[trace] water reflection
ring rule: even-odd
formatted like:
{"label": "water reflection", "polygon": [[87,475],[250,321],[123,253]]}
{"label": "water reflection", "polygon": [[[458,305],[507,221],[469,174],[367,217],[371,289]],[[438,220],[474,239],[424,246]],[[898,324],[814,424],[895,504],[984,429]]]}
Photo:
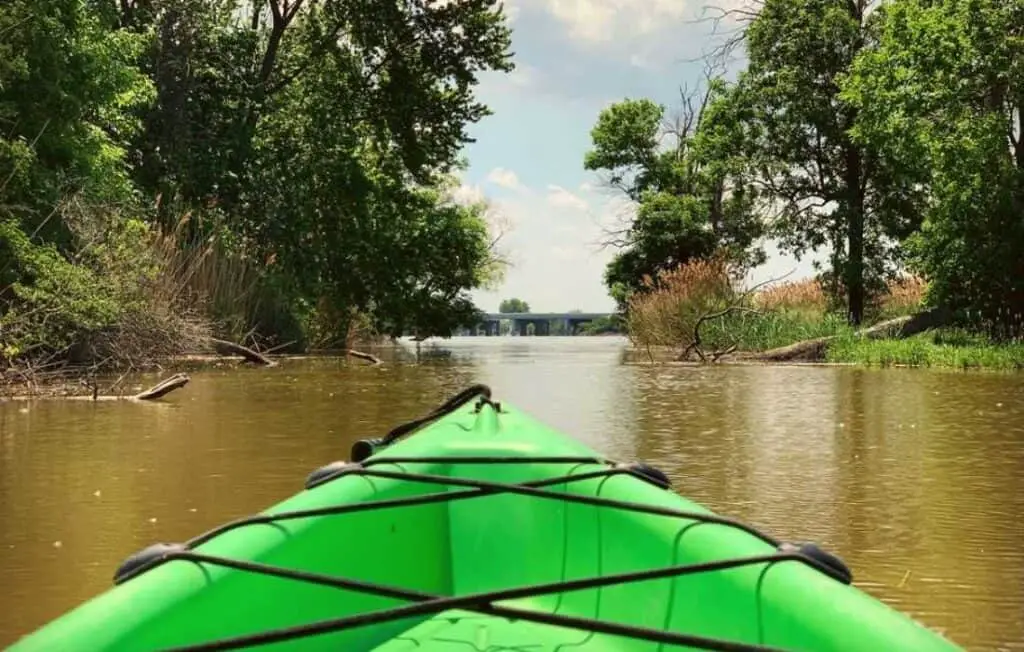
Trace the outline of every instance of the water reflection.
{"label": "water reflection", "polygon": [[449,356],[426,358],[423,363],[372,367],[327,359],[290,362],[277,369],[219,370],[194,374],[192,383],[162,404],[63,402],[0,405],[0,578],[0,646],[110,585],[111,573],[125,556],[154,541],[182,540],[227,519],[260,510],[298,490],[307,472],[328,461],[345,458],[354,439],[379,435],[404,420],[421,415],[458,390],[477,381],[490,384],[499,396],[617,459],[646,459],[672,475],[677,490],[723,513],[744,518],[784,538],[814,540],[845,558],[859,586],[922,619],[971,649],[1024,649],[1024,527],[1018,519],[1024,508],[1024,376],[839,368],[761,367],[656,367],[622,364],[624,342],[615,338],[463,338],[440,343]]}

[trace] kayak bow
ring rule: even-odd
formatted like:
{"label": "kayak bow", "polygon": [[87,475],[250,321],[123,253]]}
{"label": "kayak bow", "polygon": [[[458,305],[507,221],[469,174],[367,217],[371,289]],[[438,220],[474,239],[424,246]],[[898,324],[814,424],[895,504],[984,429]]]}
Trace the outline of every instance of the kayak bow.
{"label": "kayak bow", "polygon": [[182,544],[156,544],[128,558],[115,575],[115,586],[17,642],[10,650],[220,650],[259,646],[299,650],[450,651],[557,650],[623,652],[692,649],[731,650],[956,650],[955,644],[855,587],[843,561],[814,545],[782,542],[746,524],[717,514],[671,491],[668,477],[650,465],[616,463],[492,397],[487,386],[472,386],[424,417],[398,427],[383,438],[356,443],[349,462],[335,462],[310,473],[304,490],[263,513],[226,524]]}

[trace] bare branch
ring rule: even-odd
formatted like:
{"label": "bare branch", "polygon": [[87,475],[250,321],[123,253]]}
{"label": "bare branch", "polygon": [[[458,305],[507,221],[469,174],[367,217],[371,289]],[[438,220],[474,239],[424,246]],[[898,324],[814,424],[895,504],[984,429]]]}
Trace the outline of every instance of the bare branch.
{"label": "bare branch", "polygon": [[720,35],[726,37],[723,41],[704,56],[708,59],[715,60],[724,65],[734,51],[740,48],[746,40],[746,31],[752,21],[760,14],[765,0],[745,0],[744,4],[733,7],[710,5],[706,5],[702,8],[701,17],[687,22],[693,24],[703,24],[710,23],[712,27],[710,36],[714,37]]}

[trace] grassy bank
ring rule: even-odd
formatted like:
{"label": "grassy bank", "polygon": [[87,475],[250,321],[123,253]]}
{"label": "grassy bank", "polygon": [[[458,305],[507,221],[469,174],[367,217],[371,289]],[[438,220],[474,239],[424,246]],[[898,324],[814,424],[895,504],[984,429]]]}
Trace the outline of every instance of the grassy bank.
{"label": "grassy bank", "polygon": [[[726,352],[749,358],[799,343],[828,337],[828,342],[800,360],[885,366],[909,366],[965,368],[1024,369],[1024,343],[997,344],[982,336],[955,329],[937,329],[904,339],[871,339],[861,336],[830,303],[827,292],[817,280],[811,279],[746,288],[730,275],[727,265],[713,261],[697,261],[680,267],[651,282],[648,291],[635,296],[629,306],[627,324],[629,337],[640,348],[674,351],[675,356],[693,360],[720,359]],[[871,303],[865,328],[884,321],[913,314],[923,309],[926,286],[920,279],[906,278],[891,282]]]}
{"label": "grassy bank", "polygon": [[1024,343],[994,344],[983,337],[954,330],[941,329],[900,340],[870,340],[847,334],[836,339],[827,349],[826,360],[830,362],[862,364],[872,366],[899,366],[1007,370],[1024,370]]}

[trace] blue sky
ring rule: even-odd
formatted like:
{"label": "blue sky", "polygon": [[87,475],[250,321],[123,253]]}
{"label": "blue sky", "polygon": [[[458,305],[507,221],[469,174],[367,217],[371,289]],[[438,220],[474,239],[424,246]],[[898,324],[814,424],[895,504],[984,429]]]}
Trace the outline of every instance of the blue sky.
{"label": "blue sky", "polygon": [[[699,84],[705,64],[696,59],[720,41],[709,23],[695,23],[710,0],[505,0],[506,11],[511,17],[516,68],[513,73],[484,75],[477,94],[495,113],[473,127],[470,134],[477,140],[463,152],[470,163],[459,192],[467,198],[485,197],[492,203],[494,216],[506,232],[500,247],[512,262],[499,289],[473,293],[480,308],[494,311],[501,299],[514,296],[525,299],[534,311],[606,311],[615,307],[602,281],[604,267],[615,251],[599,245],[603,226],[611,226],[627,216],[631,207],[625,198],[602,186],[598,175],[582,170],[583,157],[590,145],[590,131],[601,109],[624,98],[647,97],[676,109],[680,86]],[[796,269],[791,278],[810,274],[810,263],[778,255],[769,246],[770,261],[752,275],[756,281]]]}

